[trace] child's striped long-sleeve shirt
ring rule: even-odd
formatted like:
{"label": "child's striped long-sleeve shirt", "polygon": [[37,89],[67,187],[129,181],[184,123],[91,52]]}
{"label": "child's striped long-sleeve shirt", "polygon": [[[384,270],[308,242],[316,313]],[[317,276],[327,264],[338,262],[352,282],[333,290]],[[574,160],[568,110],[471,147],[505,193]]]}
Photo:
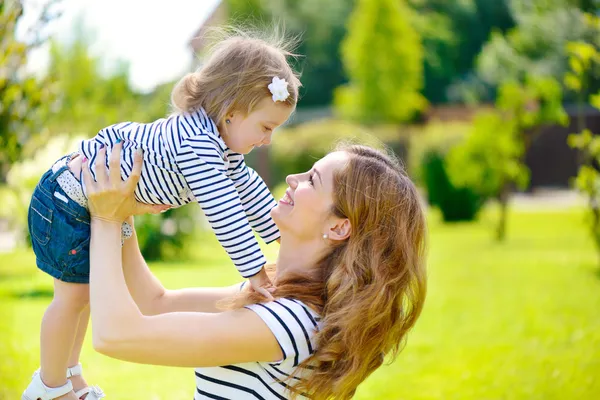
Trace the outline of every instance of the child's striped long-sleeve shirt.
{"label": "child's striped long-sleeve shirt", "polygon": [[195,201],[201,206],[217,238],[243,277],[249,277],[259,272],[266,260],[253,233],[257,232],[265,242],[269,243],[279,238],[279,231],[270,216],[270,211],[276,204],[265,183],[256,172],[245,164],[243,155],[231,151],[223,141],[214,123],[202,109],[193,113],[176,115],[147,124],[129,122],[116,124],[103,129],[93,138],[82,142],[79,150],[89,161],[94,179],[95,175],[94,163],[100,146],[106,146],[108,155],[118,138],[124,141],[121,164],[121,174],[124,179],[130,175],[133,165],[134,152],[139,148],[144,149],[144,161],[140,180],[135,192],[137,200],[150,204],[168,204],[177,207]]}

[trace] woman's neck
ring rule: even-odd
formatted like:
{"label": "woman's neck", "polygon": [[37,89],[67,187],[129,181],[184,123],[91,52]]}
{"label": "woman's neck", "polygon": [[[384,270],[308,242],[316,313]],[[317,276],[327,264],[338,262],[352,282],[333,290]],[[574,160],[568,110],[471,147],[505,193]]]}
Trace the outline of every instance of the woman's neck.
{"label": "woman's neck", "polygon": [[325,250],[325,246],[322,240],[302,241],[282,237],[277,261],[277,270],[275,279],[279,280],[286,275],[290,273],[298,273],[303,274],[310,273],[324,254]]}

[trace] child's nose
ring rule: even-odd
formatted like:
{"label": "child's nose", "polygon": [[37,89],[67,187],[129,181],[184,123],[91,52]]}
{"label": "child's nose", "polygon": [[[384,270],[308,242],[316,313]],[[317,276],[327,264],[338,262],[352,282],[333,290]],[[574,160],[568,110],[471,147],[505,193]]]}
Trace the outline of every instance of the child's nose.
{"label": "child's nose", "polygon": [[265,145],[269,145],[271,142],[272,136],[270,133],[266,135],[262,142]]}

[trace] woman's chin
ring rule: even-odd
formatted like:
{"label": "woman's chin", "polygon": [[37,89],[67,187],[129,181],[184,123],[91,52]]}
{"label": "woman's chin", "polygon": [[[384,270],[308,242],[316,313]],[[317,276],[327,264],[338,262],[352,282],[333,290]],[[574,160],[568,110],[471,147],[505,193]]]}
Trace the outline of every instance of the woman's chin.
{"label": "woman's chin", "polygon": [[270,214],[274,222],[277,226],[280,231],[284,228],[286,224],[285,222],[286,218],[285,218],[287,213],[281,205],[277,204],[276,206],[271,209]]}

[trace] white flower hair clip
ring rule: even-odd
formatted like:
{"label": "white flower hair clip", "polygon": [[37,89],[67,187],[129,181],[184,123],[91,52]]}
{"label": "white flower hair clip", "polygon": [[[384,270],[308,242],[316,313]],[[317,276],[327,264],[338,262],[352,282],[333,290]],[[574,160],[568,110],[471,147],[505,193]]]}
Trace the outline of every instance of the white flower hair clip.
{"label": "white flower hair clip", "polygon": [[281,79],[277,77],[273,77],[272,83],[268,85],[268,88],[272,94],[272,98],[274,102],[281,101],[285,101],[290,95],[287,89],[288,83],[285,79]]}

